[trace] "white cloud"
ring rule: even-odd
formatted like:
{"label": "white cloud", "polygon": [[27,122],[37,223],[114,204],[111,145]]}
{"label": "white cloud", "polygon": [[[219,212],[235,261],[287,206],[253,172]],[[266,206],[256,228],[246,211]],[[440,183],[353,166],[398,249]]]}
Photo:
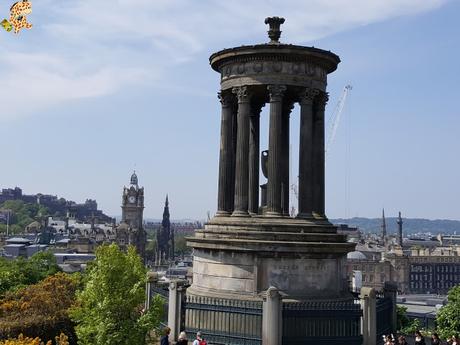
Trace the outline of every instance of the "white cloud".
{"label": "white cloud", "polygon": [[[250,43],[267,41],[263,19],[270,15],[284,16],[287,20],[283,30],[284,42],[303,43],[351,28],[389,19],[398,16],[411,15],[434,9],[444,4],[447,0],[327,0],[246,1],[241,0],[225,1],[221,0],[205,1],[179,0],[100,0],[96,1],[80,0],[54,2],[47,0],[34,2],[33,14],[29,18],[35,27],[16,38],[2,35],[1,40],[6,42],[0,48],[0,70],[3,87],[0,100],[4,111],[0,113],[0,120],[7,120],[23,115],[32,114],[35,109],[79,98],[95,97],[116,92],[122,85],[158,80],[173,66],[193,58],[196,54],[209,47],[220,49],[230,42]],[[24,91],[29,95],[27,103],[21,102]]]}

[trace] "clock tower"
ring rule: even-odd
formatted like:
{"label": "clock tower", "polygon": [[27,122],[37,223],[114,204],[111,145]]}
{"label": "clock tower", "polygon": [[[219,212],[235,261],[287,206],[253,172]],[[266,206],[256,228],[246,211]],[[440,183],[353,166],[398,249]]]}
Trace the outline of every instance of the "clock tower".
{"label": "clock tower", "polygon": [[146,233],[143,227],[144,194],[144,188],[138,186],[138,178],[134,170],[131,178],[129,187],[124,187],[122,198],[122,217],[120,226],[118,227],[120,230],[126,228],[128,232],[128,244],[135,246],[138,253],[145,262]]}
{"label": "clock tower", "polygon": [[132,228],[142,228],[143,226],[144,195],[144,188],[138,186],[138,178],[135,172],[131,176],[130,187],[124,187],[123,191],[122,202],[122,221]]}

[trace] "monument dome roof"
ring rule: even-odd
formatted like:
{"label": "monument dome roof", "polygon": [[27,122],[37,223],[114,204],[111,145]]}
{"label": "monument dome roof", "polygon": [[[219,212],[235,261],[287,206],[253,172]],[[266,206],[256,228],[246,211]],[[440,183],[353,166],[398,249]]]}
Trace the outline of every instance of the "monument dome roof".
{"label": "monument dome roof", "polygon": [[366,257],[362,252],[358,251],[352,251],[354,252],[349,252],[347,255],[347,259],[352,260],[366,260]]}

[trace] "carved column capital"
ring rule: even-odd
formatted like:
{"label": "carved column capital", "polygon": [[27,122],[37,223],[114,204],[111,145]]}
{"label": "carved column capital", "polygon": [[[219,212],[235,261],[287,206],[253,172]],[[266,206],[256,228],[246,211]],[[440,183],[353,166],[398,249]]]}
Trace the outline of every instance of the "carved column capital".
{"label": "carved column capital", "polygon": [[320,91],[316,89],[312,88],[304,88],[299,94],[299,99],[300,99],[299,103],[302,104],[309,105],[313,104],[315,97],[319,95]]}
{"label": "carved column capital", "polygon": [[320,92],[316,98],[316,103],[319,111],[324,111],[325,109],[325,107],[329,99],[329,96],[327,92]]}
{"label": "carved column capital", "polygon": [[223,107],[228,107],[232,106],[233,101],[233,97],[231,93],[225,92],[220,91],[219,93],[218,91],[218,98]]}
{"label": "carved column capital", "polygon": [[248,87],[246,86],[241,86],[239,87],[234,87],[232,88],[232,92],[237,96],[238,102],[238,103],[242,103],[249,102],[251,97],[251,93]]}
{"label": "carved column capital", "polygon": [[284,94],[287,89],[288,88],[284,85],[268,85],[267,88],[269,92],[270,99],[270,103],[271,102],[281,101]]}

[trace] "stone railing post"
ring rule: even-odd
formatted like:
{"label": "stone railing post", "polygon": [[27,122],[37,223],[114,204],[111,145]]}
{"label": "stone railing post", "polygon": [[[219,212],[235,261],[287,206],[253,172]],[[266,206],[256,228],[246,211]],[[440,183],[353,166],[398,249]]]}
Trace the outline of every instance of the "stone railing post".
{"label": "stone railing post", "polygon": [[386,298],[390,298],[392,302],[392,317],[391,328],[393,333],[395,333],[397,329],[397,284],[392,282],[385,282],[384,287],[384,297]]}
{"label": "stone railing post", "polygon": [[177,341],[177,339],[181,330],[181,325],[183,324],[182,315],[182,298],[185,291],[183,286],[185,282],[181,281],[171,281],[169,285],[169,290],[168,313],[168,325],[171,330],[170,337],[171,340]]}
{"label": "stone railing post", "polygon": [[278,289],[274,287],[270,287],[266,292],[263,303],[262,328],[262,345],[277,345],[281,344],[282,340],[282,299]]}
{"label": "stone railing post", "polygon": [[148,272],[147,274],[146,287],[146,291],[145,306],[144,308],[146,312],[150,307],[151,301],[151,289],[152,285],[155,285],[158,281],[158,276],[156,272]]}
{"label": "stone railing post", "polygon": [[361,306],[363,312],[362,323],[363,345],[376,345],[377,338],[376,319],[376,293],[373,288],[363,287],[360,294]]}

